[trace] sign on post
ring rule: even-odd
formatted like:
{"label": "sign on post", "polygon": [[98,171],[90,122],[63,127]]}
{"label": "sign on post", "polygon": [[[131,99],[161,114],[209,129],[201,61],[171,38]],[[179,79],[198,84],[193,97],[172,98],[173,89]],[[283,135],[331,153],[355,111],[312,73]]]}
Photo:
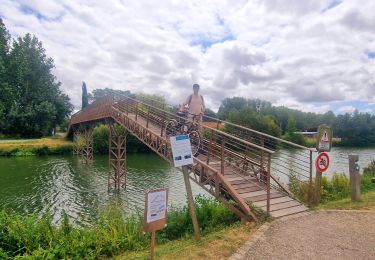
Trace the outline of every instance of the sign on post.
{"label": "sign on post", "polygon": [[144,224],[144,232],[153,232],[162,229],[166,226],[167,213],[167,209],[168,189],[158,189],[147,192],[146,197],[145,209]]}
{"label": "sign on post", "polygon": [[178,136],[174,136],[170,137],[170,139],[172,151],[174,166],[176,167],[188,165],[193,164],[193,158],[191,146],[190,139],[188,135],[180,135]]}
{"label": "sign on post", "polygon": [[329,159],[329,155],[327,153],[323,152],[319,154],[316,160],[316,167],[319,172],[323,172],[327,170],[328,169],[330,160]]}
{"label": "sign on post", "polygon": [[333,132],[331,128],[325,125],[321,125],[318,129],[317,149],[320,152],[328,152],[331,150],[332,146],[332,142]]}
{"label": "sign on post", "polygon": [[144,220],[144,231],[152,233],[151,237],[150,254],[150,259],[153,260],[154,258],[154,252],[156,236],[156,231],[162,229],[166,227],[167,215],[167,211],[168,189],[156,189],[158,190],[153,190],[146,193],[145,207]]}

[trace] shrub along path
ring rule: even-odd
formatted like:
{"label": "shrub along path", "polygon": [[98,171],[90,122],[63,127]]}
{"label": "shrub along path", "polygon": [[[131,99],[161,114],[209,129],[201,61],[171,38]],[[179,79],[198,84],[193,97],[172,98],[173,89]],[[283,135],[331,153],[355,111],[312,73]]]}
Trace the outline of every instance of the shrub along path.
{"label": "shrub along path", "polygon": [[234,259],[375,259],[375,227],[374,223],[375,217],[375,211],[322,211],[313,213],[307,217],[284,219],[271,223],[269,227],[253,240],[246,249],[241,256],[236,254],[231,257]]}

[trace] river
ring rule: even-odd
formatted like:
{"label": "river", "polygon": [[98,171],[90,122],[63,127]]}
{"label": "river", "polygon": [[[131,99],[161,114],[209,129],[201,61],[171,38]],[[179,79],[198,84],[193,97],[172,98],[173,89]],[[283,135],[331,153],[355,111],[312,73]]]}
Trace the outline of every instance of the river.
{"label": "river", "polygon": [[[186,194],[182,173],[154,154],[128,154],[127,156],[127,184],[126,189],[119,192],[108,192],[107,185],[108,157],[95,155],[92,165],[86,165],[79,162],[79,157],[70,155],[65,156],[0,157],[0,209],[11,209],[22,214],[33,213],[41,215],[47,212],[52,213],[54,223],[60,223],[63,210],[67,213],[69,217],[77,222],[89,222],[98,215],[98,211],[101,207],[105,207],[110,201],[120,199],[127,213],[142,212],[144,207],[145,190],[165,187],[169,189],[169,205],[180,207],[186,205]],[[375,148],[335,148],[330,152],[331,160],[331,166],[325,175],[329,176],[336,172],[348,173],[348,154],[358,154],[360,158],[359,162],[362,168],[368,165],[371,160],[375,159]],[[193,195],[201,194],[210,196],[197,185],[192,182]]]}

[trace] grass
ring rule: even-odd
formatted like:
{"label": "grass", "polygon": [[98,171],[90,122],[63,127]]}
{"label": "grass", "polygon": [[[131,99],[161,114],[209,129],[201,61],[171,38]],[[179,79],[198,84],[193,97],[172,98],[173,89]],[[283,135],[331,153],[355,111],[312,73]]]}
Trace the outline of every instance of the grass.
{"label": "grass", "polygon": [[71,153],[73,148],[73,142],[67,139],[60,137],[49,137],[51,138],[29,139],[5,140],[0,140],[0,156],[15,156],[19,157],[24,156],[45,155],[56,154],[62,154]]}
{"label": "grass", "polygon": [[[325,176],[322,177],[321,185],[320,198],[320,203],[326,203],[331,201],[335,201],[343,199],[349,198],[351,193],[350,188],[350,180],[348,175],[342,174],[334,174],[331,179]],[[289,187],[294,194],[303,202],[308,203],[309,201],[309,182],[303,181],[302,182],[292,176],[290,179]],[[361,192],[364,194],[375,190],[375,183],[372,183],[371,179],[375,177],[375,161],[373,161],[365,168],[361,177]],[[312,191],[315,192],[315,178],[312,183]]]}
{"label": "grass", "polygon": [[361,195],[361,200],[357,202],[352,202],[350,198],[346,198],[341,200],[327,202],[317,207],[317,209],[330,209],[351,210],[375,210],[375,191],[370,191]]}
{"label": "grass", "polygon": [[62,138],[41,138],[39,139],[29,139],[7,140],[0,140],[0,150],[10,150],[18,148],[18,149],[23,148],[38,148],[46,146],[51,149],[56,148],[63,146],[66,146],[74,144],[69,140]]}
{"label": "grass", "polygon": [[[121,203],[117,202],[112,204],[100,213],[98,219],[86,226],[78,227],[70,223],[68,218],[65,214],[60,226],[52,226],[52,218],[49,214],[39,218],[34,214],[27,215],[4,211],[0,211],[0,259],[6,258],[21,257],[36,259],[93,259],[113,257],[120,254],[124,256],[141,254],[149,248],[150,234],[143,234],[142,228],[143,224],[143,218],[142,214],[125,217]],[[227,227],[239,222],[238,218],[223,205],[216,200],[203,197],[196,197],[196,204],[197,215],[203,237],[202,243],[209,243],[214,248],[215,239],[233,240],[232,245],[225,241],[214,249],[212,249],[212,255],[220,247],[226,248],[223,252],[231,253],[235,249],[237,244],[241,241],[234,238],[240,231],[233,231],[232,239],[224,235]],[[172,254],[178,254],[178,249],[183,250],[190,245],[193,238],[193,230],[190,216],[187,207],[171,209],[168,213],[168,227],[158,232],[157,245],[171,243],[172,247],[164,246],[164,252]],[[208,244],[197,244],[196,254]]]}
{"label": "grass", "polygon": [[[230,256],[249,239],[250,235],[259,227],[254,223],[243,224],[237,223],[230,226],[214,232],[206,234],[200,241],[196,241],[191,237],[172,241],[162,245],[156,244],[155,251],[155,259],[169,259],[173,260],[178,259],[226,259]],[[137,252],[125,253],[115,258],[116,259],[149,259],[149,249]]]}

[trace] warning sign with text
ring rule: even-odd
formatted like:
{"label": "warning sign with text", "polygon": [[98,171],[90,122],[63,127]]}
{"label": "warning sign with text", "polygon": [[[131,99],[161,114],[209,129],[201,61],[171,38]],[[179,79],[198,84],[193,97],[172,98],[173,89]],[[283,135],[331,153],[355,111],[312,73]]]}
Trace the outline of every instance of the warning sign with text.
{"label": "warning sign with text", "polygon": [[331,150],[332,146],[332,141],[333,133],[331,128],[327,126],[323,125],[320,125],[318,130],[317,149],[320,152],[328,152]]}

